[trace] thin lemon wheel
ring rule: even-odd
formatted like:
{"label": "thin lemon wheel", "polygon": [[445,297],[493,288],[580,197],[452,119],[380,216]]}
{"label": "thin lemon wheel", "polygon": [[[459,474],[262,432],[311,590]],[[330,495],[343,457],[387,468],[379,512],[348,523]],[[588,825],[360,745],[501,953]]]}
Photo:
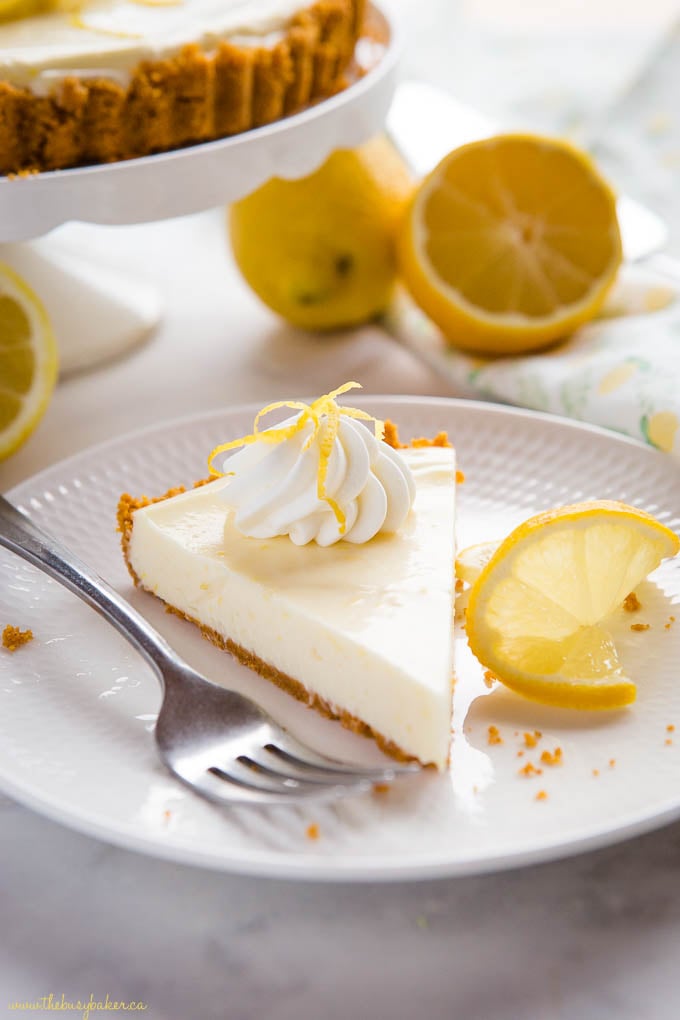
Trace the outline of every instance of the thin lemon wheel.
{"label": "thin lemon wheel", "polygon": [[534,700],[568,708],[607,709],[623,707],[636,699],[636,684],[623,673],[612,638],[606,628],[607,618],[662,560],[678,553],[680,541],[674,533],[649,514],[620,502],[600,501],[561,507],[532,517],[517,528],[498,547],[471,587],[466,616],[467,641],[478,660],[507,686]]}
{"label": "thin lemon wheel", "polygon": [[467,547],[458,554],[455,563],[455,573],[457,579],[471,585],[475,582],[498,548],[501,543],[497,541],[480,543]]}
{"label": "thin lemon wheel", "polygon": [[622,255],[615,196],[587,154],[563,141],[524,134],[507,134],[467,145],[451,152],[419,186],[410,205],[399,241],[399,257],[403,278],[416,301],[453,344],[479,354],[514,354],[538,349],[564,337],[596,315],[616,277]]}
{"label": "thin lemon wheel", "polygon": [[34,430],[47,407],[57,377],[58,365],[57,347],[48,316],[41,302],[25,281],[8,266],[0,262],[0,461],[12,454]]}

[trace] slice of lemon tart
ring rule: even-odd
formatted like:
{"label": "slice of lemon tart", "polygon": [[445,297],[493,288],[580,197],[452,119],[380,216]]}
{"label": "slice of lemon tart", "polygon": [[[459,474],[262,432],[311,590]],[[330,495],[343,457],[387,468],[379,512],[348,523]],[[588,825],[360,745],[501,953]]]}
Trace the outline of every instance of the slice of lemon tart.
{"label": "slice of lemon tart", "polygon": [[[451,731],[456,479],[455,453],[444,435],[401,448],[394,426],[371,419],[365,412],[339,405],[335,398],[355,384],[348,384],[308,405],[297,402],[267,407],[256,417],[253,434],[217,448],[209,458],[214,479],[189,491],[174,490],[157,500],[122,496],[118,510],[124,555],[135,583],[163,600],[174,611],[199,626],[206,638],[312,707],[373,739],[390,755],[444,768],[448,760]],[[277,426],[261,428],[261,416],[280,406],[291,406],[295,414]],[[219,468],[211,466],[229,454]]]}
{"label": "slice of lemon tart", "polygon": [[342,88],[363,23],[365,0],[129,0],[0,0],[0,173],[53,169],[130,158],[238,133],[274,121]]}

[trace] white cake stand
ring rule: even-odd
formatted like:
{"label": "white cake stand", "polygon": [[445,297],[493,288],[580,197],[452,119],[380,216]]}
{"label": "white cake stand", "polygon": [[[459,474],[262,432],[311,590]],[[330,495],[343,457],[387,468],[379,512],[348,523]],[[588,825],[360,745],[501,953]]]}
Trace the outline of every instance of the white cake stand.
{"label": "white cake stand", "polygon": [[[356,146],[382,129],[394,91],[400,45],[395,26],[376,8],[371,13],[385,40],[384,44],[361,39],[357,47],[357,67],[370,69],[340,93],[300,113],[240,135],[138,159],[37,174],[29,177],[0,178],[0,259],[22,275],[45,303],[60,345],[62,375],[93,366],[135,346],[149,335],[161,318],[161,302],[156,292],[141,282],[116,274],[88,258],[81,227],[69,243],[69,222],[116,225],[155,221],[202,211],[243,197],[274,176],[292,179],[313,172],[334,149]],[[58,227],[63,228],[48,238],[43,237]]]}

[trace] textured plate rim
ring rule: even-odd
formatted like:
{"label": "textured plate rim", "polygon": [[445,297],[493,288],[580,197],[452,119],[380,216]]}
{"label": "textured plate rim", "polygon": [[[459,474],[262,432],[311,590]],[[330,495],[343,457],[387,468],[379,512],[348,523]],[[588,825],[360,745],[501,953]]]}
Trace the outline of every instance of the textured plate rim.
{"label": "textured plate rim", "polygon": [[[460,857],[452,861],[448,854],[420,854],[413,864],[399,858],[387,863],[383,857],[340,855],[328,858],[294,854],[249,851],[249,855],[206,853],[179,840],[165,844],[157,837],[141,837],[136,827],[112,823],[108,818],[57,805],[54,800],[28,791],[5,771],[0,771],[0,790],[17,801],[57,823],[110,844],[169,861],[249,876],[322,882],[382,882],[415,881],[487,874],[557,860],[616,844],[666,826],[680,818],[680,792],[665,807],[636,812],[614,825],[603,824],[568,839],[545,840],[525,850]],[[671,469],[679,470],[669,456],[631,437],[601,427],[560,416],[500,404],[457,398],[377,394],[356,396],[354,403],[369,403],[372,408],[407,406],[441,407],[476,414],[518,418],[581,433],[586,432],[660,460]],[[262,404],[251,402],[168,419],[89,446],[25,479],[5,494],[14,500],[28,499],[45,480],[86,458],[156,433],[208,421],[256,414]]]}

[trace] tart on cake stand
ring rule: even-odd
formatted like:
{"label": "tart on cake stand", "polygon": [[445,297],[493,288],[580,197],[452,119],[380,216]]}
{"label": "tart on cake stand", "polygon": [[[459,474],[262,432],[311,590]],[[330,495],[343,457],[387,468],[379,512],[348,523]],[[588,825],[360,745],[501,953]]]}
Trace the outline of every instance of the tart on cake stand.
{"label": "tart on cake stand", "polygon": [[[17,271],[41,298],[51,319],[59,344],[62,376],[94,366],[134,348],[151,334],[162,314],[161,300],[154,289],[141,282],[112,271],[88,257],[86,229],[79,224],[122,225],[156,221],[191,214],[238,200],[275,176],[291,179],[313,172],[334,149],[355,147],[383,128],[395,88],[400,45],[395,26],[377,8],[371,7],[372,36],[358,40],[353,79],[344,90],[298,113],[253,130],[218,140],[135,159],[40,173],[0,177],[0,260]],[[75,220],[78,224],[77,234],[68,227]]]}

